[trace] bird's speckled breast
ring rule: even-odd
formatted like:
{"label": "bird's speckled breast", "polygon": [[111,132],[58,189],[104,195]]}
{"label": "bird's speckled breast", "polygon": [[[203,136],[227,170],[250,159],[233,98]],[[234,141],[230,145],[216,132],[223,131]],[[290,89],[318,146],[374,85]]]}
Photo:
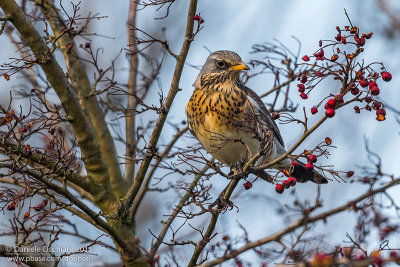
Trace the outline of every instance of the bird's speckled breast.
{"label": "bird's speckled breast", "polygon": [[254,136],[254,125],[248,115],[254,113],[249,110],[251,107],[247,101],[246,92],[232,86],[230,90],[222,90],[225,88],[217,88],[213,90],[203,85],[202,89],[195,89],[193,94],[186,107],[186,112],[189,126],[192,132],[199,140],[206,150],[220,161],[229,165],[237,163],[240,160],[245,160],[252,154],[256,153],[259,148],[259,141]]}

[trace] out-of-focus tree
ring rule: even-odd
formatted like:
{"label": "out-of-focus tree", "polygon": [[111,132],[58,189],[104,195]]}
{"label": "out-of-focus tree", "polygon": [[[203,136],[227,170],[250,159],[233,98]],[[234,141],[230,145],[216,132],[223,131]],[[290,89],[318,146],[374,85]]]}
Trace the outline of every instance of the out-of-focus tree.
{"label": "out-of-focus tree", "polygon": [[[166,19],[177,3],[173,0],[130,1],[128,22],[129,42],[126,47],[129,65],[127,81],[118,80],[118,57],[107,65],[102,62],[100,54],[108,52],[91,40],[90,24],[106,18],[102,15],[82,15],[79,3],[68,4],[49,0],[0,0],[1,16],[1,36],[8,39],[17,48],[17,55],[10,55],[10,61],[1,63],[0,73],[6,82],[22,74],[23,86],[13,89],[9,106],[1,106],[0,131],[1,209],[11,217],[9,228],[1,234],[14,236],[15,243],[0,245],[0,256],[8,257],[17,263],[33,266],[55,266],[66,257],[90,253],[91,247],[100,246],[117,251],[124,266],[213,266],[232,261],[238,266],[245,264],[247,252],[252,251],[265,267],[269,261],[302,266],[363,266],[399,262],[398,254],[389,244],[388,237],[399,232],[399,226],[386,211],[399,211],[399,205],[388,190],[400,184],[400,177],[383,172],[379,156],[368,149],[374,168],[364,168],[364,174],[354,176],[354,171],[341,171],[317,164],[319,158],[330,158],[330,151],[335,148],[329,136],[313,147],[302,147],[302,143],[338,112],[348,112],[350,117],[362,112],[374,112],[373,119],[384,122],[386,118],[385,106],[377,97],[380,93],[380,85],[393,77],[380,62],[364,62],[360,58],[372,34],[361,30],[349,20],[347,25],[337,28],[331,40],[320,41],[314,52],[303,55],[295,53],[279,42],[254,45],[251,51],[256,59],[248,63],[255,69],[241,77],[243,84],[260,75],[272,75],[274,82],[260,97],[273,97],[274,101],[268,106],[272,120],[302,125],[304,132],[286,153],[274,161],[257,163],[258,158],[267,152],[262,149],[247,161],[239,163],[240,172],[233,172],[212,158],[198,145],[185,145],[192,141],[185,122],[176,123],[168,117],[172,104],[184,106],[176,101],[182,74],[190,47],[207,23],[197,10],[197,0],[187,1],[186,25],[180,49],[175,52],[163,34],[167,29],[161,28],[158,35],[151,34],[136,26],[136,18],[142,10],[154,8],[165,12],[157,20]],[[278,194],[291,192],[293,203],[281,204],[279,213],[290,216],[290,223],[277,232],[250,240],[247,225],[240,225],[242,236],[219,235],[214,230],[223,213],[239,210],[231,200],[234,189],[250,190],[258,178],[252,174],[267,169]],[[370,185],[368,190],[339,206],[323,210],[323,196],[318,192],[314,202],[299,200],[295,189],[296,181],[291,177],[292,167],[279,172],[269,170],[271,166],[287,158],[307,161],[307,168],[319,171],[331,182],[348,181]],[[175,190],[179,196],[173,209],[164,211],[167,216],[153,220],[161,220],[161,230],[149,229],[154,241],[149,244],[142,243],[137,233],[149,228],[139,220],[138,213],[147,192],[157,192],[160,196]],[[347,236],[348,246],[321,248],[313,231],[315,224],[326,222],[329,217],[348,211],[358,221],[354,233]],[[337,81],[339,86],[325,91],[325,97],[319,100],[311,110],[303,109],[303,118],[292,115],[304,101],[327,80]],[[85,243],[81,249],[61,253],[54,249],[66,235],[74,236]],[[66,213],[79,217],[86,226],[100,231],[104,234],[91,240],[66,218]],[[154,94],[151,89],[163,70],[172,77],[167,94]],[[213,195],[211,179],[214,175],[226,180],[227,186],[219,195]],[[381,240],[374,251],[369,251],[368,237],[373,229],[378,230]],[[160,137],[169,125],[176,131],[165,146],[160,144]],[[16,109],[12,102],[18,98],[28,99],[30,105]],[[166,56],[175,59],[175,69],[162,69]],[[190,255],[186,263],[176,257],[178,250]],[[138,124],[138,118],[145,114],[155,119]],[[161,57],[147,52],[154,47],[161,48]],[[311,115],[320,117],[314,125],[310,123]],[[123,144],[124,152],[117,150],[117,144]],[[175,182],[165,186],[168,176]],[[106,235],[114,244],[103,241]],[[157,96],[149,100],[149,93]],[[37,251],[26,249],[36,247]]]}

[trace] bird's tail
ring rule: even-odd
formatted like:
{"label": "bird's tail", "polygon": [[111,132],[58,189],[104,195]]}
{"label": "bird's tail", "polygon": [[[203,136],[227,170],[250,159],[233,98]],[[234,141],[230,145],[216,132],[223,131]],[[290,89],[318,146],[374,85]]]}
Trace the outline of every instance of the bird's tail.
{"label": "bird's tail", "polygon": [[304,183],[308,181],[311,181],[318,184],[324,184],[328,183],[328,180],[323,176],[321,174],[314,170],[306,170],[305,167],[304,163],[297,161],[298,165],[294,167],[293,172],[292,170],[291,176],[295,177],[297,181],[297,182]]}

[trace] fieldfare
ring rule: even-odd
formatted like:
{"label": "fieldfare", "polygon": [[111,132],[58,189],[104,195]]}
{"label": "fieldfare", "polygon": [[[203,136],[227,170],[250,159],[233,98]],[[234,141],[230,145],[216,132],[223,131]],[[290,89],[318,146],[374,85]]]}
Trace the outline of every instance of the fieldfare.
{"label": "fieldfare", "polygon": [[[260,151],[262,155],[257,163],[264,163],[269,162],[279,157],[286,152],[281,134],[274,120],[272,120],[269,112],[259,96],[252,90],[244,85],[239,78],[240,71],[249,70],[247,65],[243,63],[239,55],[234,52],[222,50],[210,54],[193,85],[195,89],[186,107],[186,113],[190,131],[200,142],[207,152],[223,163],[232,167],[247,160]],[[304,164],[299,161],[297,166],[292,166],[292,161],[288,157],[272,167],[281,171],[286,168],[291,170],[291,176],[295,177],[298,182],[312,181],[319,184],[327,183],[327,179],[316,171],[306,170]],[[269,175],[263,171],[255,174],[260,177],[271,181]]]}

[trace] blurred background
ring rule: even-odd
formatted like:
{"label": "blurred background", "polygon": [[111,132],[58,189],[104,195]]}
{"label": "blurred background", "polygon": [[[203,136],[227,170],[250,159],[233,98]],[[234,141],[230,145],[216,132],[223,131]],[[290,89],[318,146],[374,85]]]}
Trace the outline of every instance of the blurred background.
{"label": "blurred background", "polygon": [[[293,36],[301,42],[300,56],[314,53],[318,48],[319,40],[331,39],[337,34],[335,27],[349,24],[344,9],[348,12],[353,24],[358,26],[361,32],[374,32],[373,37],[367,42],[363,56],[366,62],[382,62],[393,75],[392,82],[380,84],[382,102],[396,108],[399,103],[400,70],[400,24],[392,14],[400,16],[400,2],[393,0],[381,1],[311,0],[284,1],[262,0],[245,1],[237,0],[200,0],[197,9],[205,21],[191,46],[180,84],[182,90],[178,94],[168,118],[171,123],[178,123],[185,119],[184,108],[193,91],[192,84],[198,75],[199,69],[212,50],[231,50],[237,52],[246,63],[260,55],[250,53],[252,45],[277,40],[296,52],[299,47]],[[395,112],[389,111],[384,122],[377,122],[374,115],[367,112],[354,113],[351,105],[338,111],[336,116],[326,122],[322,128],[315,132],[298,148],[297,152],[313,147],[329,136],[337,148],[332,150],[329,159],[319,159],[318,164],[333,165],[335,170],[355,170],[355,176],[363,176],[361,166],[373,166],[365,149],[366,139],[371,150],[380,155],[384,172],[399,175],[400,126]],[[291,219],[278,212],[282,204],[291,204],[294,197],[315,201],[317,186],[309,183],[296,185],[296,194],[275,194],[274,186],[258,180],[251,190],[245,191],[241,185],[236,189],[232,200],[239,210],[234,209],[222,215],[217,225],[215,241],[220,240],[225,233],[233,237],[244,234],[239,225],[245,226],[251,241],[282,229]],[[126,84],[128,77],[128,61],[125,55],[128,42],[127,22],[129,1],[96,0],[81,2],[81,12],[103,15],[108,18],[93,21],[89,26],[89,31],[99,36],[90,36],[93,48],[103,48],[100,62],[107,66],[122,51],[122,55],[116,60],[116,80]],[[149,6],[137,13],[137,27],[157,37],[166,39],[173,51],[178,52],[183,40],[186,23],[187,1],[176,1],[170,8],[168,17],[159,21],[153,18],[165,16],[166,8],[158,10]],[[161,196],[155,192],[147,194],[140,211],[137,223],[141,244],[148,248],[153,239],[148,229],[157,234],[161,228],[160,220],[172,210],[182,192],[171,190]],[[346,234],[352,232],[356,223],[354,218],[345,213],[329,218],[325,225],[317,224],[312,235],[322,252],[324,247],[343,246]],[[324,210],[346,203],[350,199],[367,190],[368,186],[340,181],[333,181],[321,188]],[[158,92],[162,91],[166,96],[172,78],[175,61],[171,56],[167,55],[159,77],[146,98],[147,103],[158,103]],[[315,89],[307,100],[301,100],[293,89],[292,98],[300,104],[294,116],[301,118],[303,106],[308,110],[326,96],[327,92],[339,87],[338,83],[332,80]],[[23,86],[24,80],[22,75],[14,75],[9,82],[0,78],[0,105],[5,106],[9,104],[10,91]],[[286,124],[279,126],[287,148],[293,145],[300,136],[303,130],[300,125]],[[261,94],[273,87],[274,76],[266,74],[250,80],[246,85]],[[98,266],[119,262],[119,255],[106,249],[97,247],[93,251],[99,255],[91,264]],[[9,62],[17,51],[4,33],[0,38],[0,63]],[[181,249],[170,252],[168,247],[161,247],[159,252],[172,253],[180,262],[187,262],[190,258],[192,250]],[[228,182],[225,178],[213,176],[211,182],[215,198]],[[77,227],[83,232],[95,239],[100,233],[76,218]],[[168,175],[161,183],[161,187],[180,180],[190,181],[193,177],[176,175]],[[200,235],[188,227],[175,238],[200,240]],[[166,144],[175,132],[174,127],[166,125],[160,142]],[[253,252],[248,252],[241,257],[257,267],[261,262]],[[144,125],[156,116],[149,112],[139,116],[138,125]],[[146,52],[161,59],[162,47],[154,45]],[[378,233],[374,233],[368,243],[371,250],[380,244]],[[80,247],[75,238],[64,236],[63,245]],[[197,143],[189,134],[178,144],[184,147]],[[208,222],[209,216],[205,215],[191,224],[198,227]],[[29,105],[26,99],[19,99],[13,103],[15,109]],[[394,236],[391,240],[391,247],[400,247],[400,236]],[[60,266],[87,266],[87,263],[62,262]],[[5,229],[10,216],[5,211],[0,220]],[[14,237],[1,237],[1,243],[11,244]],[[140,60],[140,70],[145,71],[149,69],[145,60]],[[389,13],[382,11],[382,2],[389,4]],[[322,116],[321,112],[309,119],[311,124]],[[1,257],[0,266],[14,266]],[[34,25],[39,29],[43,29],[43,23],[38,20]],[[117,142],[119,152],[123,157],[124,147]],[[400,195],[392,191],[392,197],[399,202]],[[272,101],[272,97],[263,99],[266,104]],[[159,177],[164,175],[161,171],[154,176]],[[67,10],[71,5],[64,1]],[[107,118],[112,121],[116,116]],[[174,225],[180,225],[178,220]]]}

